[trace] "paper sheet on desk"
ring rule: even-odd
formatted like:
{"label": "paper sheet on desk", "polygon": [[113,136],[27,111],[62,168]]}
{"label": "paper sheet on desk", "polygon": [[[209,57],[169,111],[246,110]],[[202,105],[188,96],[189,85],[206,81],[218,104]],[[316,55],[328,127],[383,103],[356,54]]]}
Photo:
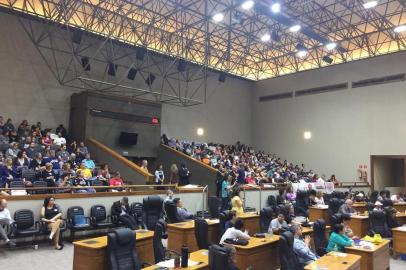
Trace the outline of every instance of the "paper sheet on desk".
{"label": "paper sheet on desk", "polygon": [[[157,265],[161,267],[173,268],[174,266],[174,259],[170,259],[172,260],[163,261],[158,263]],[[188,260],[188,266],[195,266],[199,264],[199,262],[191,261],[193,260]]]}
{"label": "paper sheet on desk", "polygon": [[187,184],[189,185],[181,186],[181,188],[198,188],[201,186],[197,185]]}

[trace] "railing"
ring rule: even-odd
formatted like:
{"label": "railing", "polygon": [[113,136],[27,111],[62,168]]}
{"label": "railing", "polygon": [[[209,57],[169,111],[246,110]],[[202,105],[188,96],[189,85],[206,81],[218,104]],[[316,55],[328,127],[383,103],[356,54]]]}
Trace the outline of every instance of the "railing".
{"label": "railing", "polygon": [[87,138],[87,142],[95,146],[104,152],[110,155],[124,164],[128,167],[140,174],[145,178],[146,182],[150,182],[150,180],[152,180],[154,176],[150,173],[146,172],[139,166],[138,165],[119,154],[115,151],[95,139],[91,138]]}
{"label": "railing", "polygon": [[161,148],[162,147],[177,154],[178,155],[180,155],[185,158],[196,163],[197,164],[215,173],[216,173],[219,171],[213,167],[202,162],[192,157],[177,150],[164,144],[161,144]]}

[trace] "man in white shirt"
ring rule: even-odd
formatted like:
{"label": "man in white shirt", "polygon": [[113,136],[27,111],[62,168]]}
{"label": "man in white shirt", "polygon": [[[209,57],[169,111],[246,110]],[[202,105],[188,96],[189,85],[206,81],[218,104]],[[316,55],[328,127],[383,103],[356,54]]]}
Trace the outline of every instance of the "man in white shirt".
{"label": "man in white shirt", "polygon": [[273,219],[270,224],[268,231],[269,233],[272,230],[273,233],[279,233],[280,230],[283,226],[287,226],[287,222],[285,221],[285,217],[283,213],[280,213],[277,218]]}
{"label": "man in white shirt", "polygon": [[60,133],[59,132],[55,138],[53,138],[53,140],[54,144],[60,147],[60,146],[65,145],[66,145],[66,140],[63,136],[62,138],[62,134]]}
{"label": "man in white shirt", "polygon": [[0,202],[0,239],[5,241],[8,246],[13,247],[16,245],[15,243],[8,238],[6,233],[2,225],[10,225],[13,221],[11,218],[9,210],[7,208],[7,202],[5,199],[1,199]]}
{"label": "man in white shirt", "polygon": [[402,193],[400,193],[392,195],[390,199],[391,199],[393,203],[405,202],[404,201],[404,199],[402,197]]}
{"label": "man in white shirt", "polygon": [[242,220],[241,219],[237,219],[234,225],[234,227],[228,228],[221,238],[220,243],[221,244],[223,244],[226,239],[241,239],[248,240],[251,238],[250,237],[247,232],[243,232],[244,228],[244,225]]}

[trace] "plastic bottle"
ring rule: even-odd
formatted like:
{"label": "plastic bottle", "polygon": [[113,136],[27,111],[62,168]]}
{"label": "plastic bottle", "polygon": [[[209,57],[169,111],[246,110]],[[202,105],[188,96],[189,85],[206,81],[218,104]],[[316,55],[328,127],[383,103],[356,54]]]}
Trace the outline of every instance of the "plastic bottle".
{"label": "plastic bottle", "polygon": [[183,245],[181,249],[181,267],[184,268],[188,267],[188,258],[189,254],[188,247],[187,245]]}

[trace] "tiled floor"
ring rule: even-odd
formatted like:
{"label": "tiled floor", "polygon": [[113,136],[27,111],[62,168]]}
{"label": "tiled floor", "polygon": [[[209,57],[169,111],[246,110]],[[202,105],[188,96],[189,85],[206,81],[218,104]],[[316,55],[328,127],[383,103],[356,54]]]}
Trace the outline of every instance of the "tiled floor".
{"label": "tiled floor", "polygon": [[[0,267],[9,270],[41,270],[45,269],[60,270],[68,270],[72,269],[73,257],[73,246],[66,242],[64,249],[61,251],[54,250],[51,245],[41,244],[37,250],[35,250],[31,247],[13,250],[6,250],[2,247],[0,247]],[[390,264],[390,270],[406,270],[406,261],[397,260],[391,259]],[[239,270],[245,270],[244,268]]]}

